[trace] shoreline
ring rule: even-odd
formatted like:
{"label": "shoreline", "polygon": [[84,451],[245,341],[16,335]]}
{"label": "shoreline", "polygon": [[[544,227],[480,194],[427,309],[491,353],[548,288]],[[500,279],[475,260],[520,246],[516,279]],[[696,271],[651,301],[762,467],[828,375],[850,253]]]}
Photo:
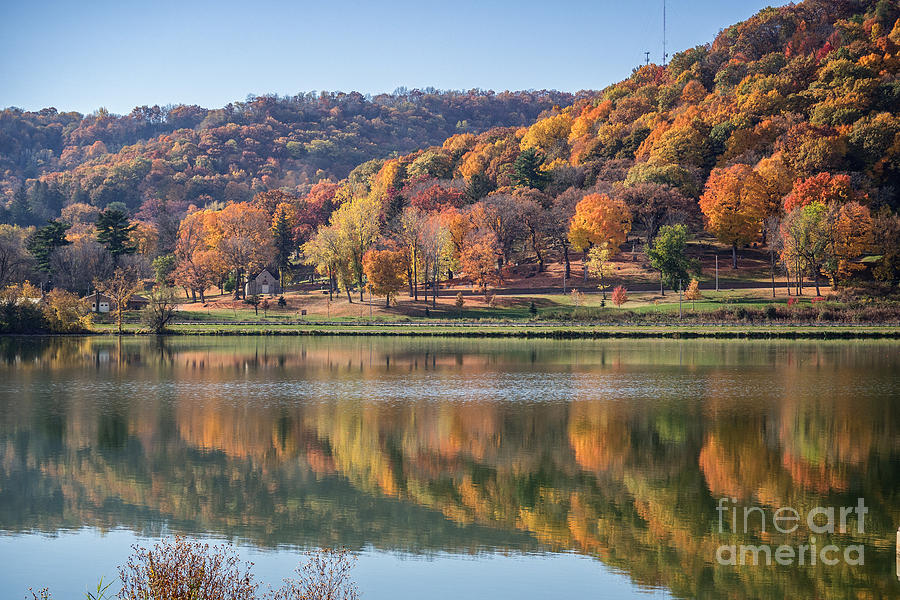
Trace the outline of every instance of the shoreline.
{"label": "shoreline", "polygon": [[[384,324],[376,323],[280,324],[248,325],[174,325],[164,333],[158,334],[134,329],[123,332],[123,337],[149,336],[169,337],[198,336],[219,337],[223,336],[370,337],[441,337],[466,338],[569,339],[785,339],[832,340],[873,339],[900,340],[900,325],[796,324],[679,324],[611,325],[527,323],[510,323],[496,322],[461,324],[423,323]],[[7,337],[84,337],[88,336],[117,337],[115,330],[65,334],[18,334]]]}

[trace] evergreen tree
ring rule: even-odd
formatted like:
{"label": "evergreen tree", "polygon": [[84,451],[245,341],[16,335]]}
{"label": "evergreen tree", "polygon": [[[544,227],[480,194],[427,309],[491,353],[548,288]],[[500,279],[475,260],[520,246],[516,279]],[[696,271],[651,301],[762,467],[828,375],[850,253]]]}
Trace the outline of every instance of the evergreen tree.
{"label": "evergreen tree", "polygon": [[58,215],[59,211],[53,212],[49,205],[49,186],[38,179],[31,188],[28,195],[28,203],[30,211],[34,218],[41,221],[50,219]]}
{"label": "evergreen tree", "polygon": [[289,264],[290,258],[294,250],[294,242],[293,233],[288,219],[283,208],[279,207],[275,215],[272,228],[276,250],[275,259],[276,265],[279,271],[279,280],[282,287],[284,282],[284,273]]}
{"label": "evergreen tree", "polygon": [[9,218],[12,223],[23,227],[35,224],[33,215],[28,200],[28,196],[24,184],[17,189],[9,206]]}
{"label": "evergreen tree", "polygon": [[59,247],[67,245],[71,243],[66,238],[66,232],[71,226],[60,221],[52,220],[48,222],[48,224],[38,229],[26,240],[26,247],[35,259],[37,268],[46,273],[50,273],[51,269],[50,259],[54,250]]}
{"label": "evergreen tree", "polygon": [[513,183],[517,186],[538,189],[543,189],[549,181],[548,177],[540,171],[540,167],[542,160],[535,148],[529,148],[522,151],[516,159],[513,165]]}
{"label": "evergreen tree", "polygon": [[466,195],[472,202],[476,202],[486,196],[492,191],[494,190],[494,186],[489,177],[481,173],[474,173],[469,179],[466,189]]}
{"label": "evergreen tree", "polygon": [[108,208],[99,214],[96,225],[97,233],[97,240],[107,248],[116,263],[122,255],[135,253],[136,249],[130,242],[129,235],[136,226],[130,222],[126,212],[118,208]]}

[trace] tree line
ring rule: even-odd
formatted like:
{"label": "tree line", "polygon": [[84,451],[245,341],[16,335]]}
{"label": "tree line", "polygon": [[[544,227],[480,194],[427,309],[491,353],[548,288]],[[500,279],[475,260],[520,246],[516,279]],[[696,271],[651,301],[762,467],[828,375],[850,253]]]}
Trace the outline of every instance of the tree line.
{"label": "tree line", "polygon": [[[785,274],[799,294],[805,285],[847,284],[869,263],[873,277],[893,286],[900,276],[899,160],[900,150],[900,9],[886,1],[807,2],[766,10],[722,32],[713,43],[676,54],[668,66],[648,65],[599,93],[580,96],[566,106],[552,105],[529,124],[453,133],[439,145],[388,158],[363,161],[341,178],[321,176],[314,182],[229,193],[227,186],[195,194],[162,192],[165,185],[190,185],[191,178],[170,170],[171,161],[195,166],[215,154],[235,173],[251,171],[212,149],[238,127],[261,127],[299,106],[337,107],[354,101],[326,96],[301,101],[257,98],[240,107],[246,123],[194,128],[188,135],[205,137],[200,154],[186,139],[158,141],[156,159],[144,158],[142,146],[123,148],[117,156],[131,158],[134,176],[103,171],[89,177],[121,191],[109,195],[59,196],[48,176],[12,193],[6,208],[11,215],[39,202],[60,206],[58,218],[26,227],[6,225],[0,233],[0,283],[31,280],[85,294],[122,266],[169,285],[179,285],[191,299],[203,300],[212,286],[240,295],[248,276],[267,266],[287,281],[315,268],[332,294],[343,291],[349,301],[366,289],[391,301],[403,288],[415,299],[434,300],[444,281],[464,277],[481,290],[501,283],[517,263],[536,274],[558,260],[572,279],[571,262],[581,257],[584,277],[593,276],[605,289],[610,263],[622,249],[645,250],[664,287],[682,287],[698,270],[684,252],[692,235],[711,235],[731,248],[733,268],[741,247],[767,248],[773,269]],[[409,91],[400,99],[378,105],[410,111],[441,99]],[[535,93],[533,106],[557,99],[553,94]],[[78,168],[108,168],[106,159],[85,162]],[[258,158],[279,155],[259,146]],[[501,101],[509,109],[515,94]],[[504,117],[521,122],[524,113]]]}

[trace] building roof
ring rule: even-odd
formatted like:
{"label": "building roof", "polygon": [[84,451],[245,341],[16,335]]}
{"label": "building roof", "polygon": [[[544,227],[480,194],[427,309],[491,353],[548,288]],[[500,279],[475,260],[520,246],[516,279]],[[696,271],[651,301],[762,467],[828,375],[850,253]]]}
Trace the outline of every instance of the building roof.
{"label": "building roof", "polygon": [[[87,295],[82,298],[84,300],[92,300],[99,296],[103,300],[115,302],[112,298],[106,294],[102,293],[98,293],[94,292]],[[144,304],[145,303],[149,303],[149,300],[143,296],[134,293],[128,301],[128,302],[132,302]]]}

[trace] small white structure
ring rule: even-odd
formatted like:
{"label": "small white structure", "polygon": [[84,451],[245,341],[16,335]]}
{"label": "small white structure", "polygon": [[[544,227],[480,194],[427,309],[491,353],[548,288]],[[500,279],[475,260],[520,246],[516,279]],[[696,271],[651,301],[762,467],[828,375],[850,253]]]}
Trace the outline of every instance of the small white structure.
{"label": "small white structure", "polygon": [[111,300],[100,294],[99,299],[99,309],[98,306],[98,301],[97,303],[98,296],[92,296],[91,307],[91,312],[97,312],[106,313],[110,312],[110,306]]}
{"label": "small white structure", "polygon": [[[89,295],[84,298],[85,301],[89,302],[92,312],[108,313],[116,309],[116,304],[114,300],[105,294],[99,293],[95,293]],[[126,306],[126,310],[139,310],[149,304],[149,300],[139,295],[135,294],[129,300]]]}

